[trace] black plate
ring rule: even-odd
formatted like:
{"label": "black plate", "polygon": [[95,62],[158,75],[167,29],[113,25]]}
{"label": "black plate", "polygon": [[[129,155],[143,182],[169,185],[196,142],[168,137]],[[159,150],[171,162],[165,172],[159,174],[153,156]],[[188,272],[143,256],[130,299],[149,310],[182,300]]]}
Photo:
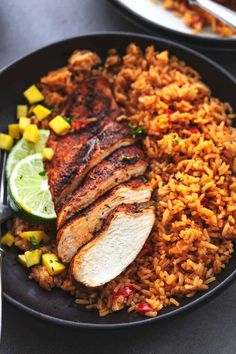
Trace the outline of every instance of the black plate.
{"label": "black plate", "polygon": [[205,37],[197,35],[186,33],[172,29],[167,26],[165,27],[146,18],[142,16],[135,12],[127,6],[122,3],[118,0],[107,0],[119,13],[142,29],[146,31],[151,34],[161,35],[167,38],[178,38],[178,42],[182,43],[191,47],[203,50],[228,51],[236,51],[236,38],[228,37],[221,38],[220,36],[211,38],[212,37]]}
{"label": "black plate", "polygon": [[[0,130],[6,129],[7,125],[14,120],[16,104],[22,103],[22,92],[29,86],[50,70],[63,66],[72,51],[78,48],[83,49],[90,49],[97,52],[101,57],[105,57],[108,49],[114,47],[121,53],[124,53],[126,46],[132,41],[144,48],[153,43],[159,51],[166,49],[200,72],[204,81],[213,89],[213,94],[224,100],[229,102],[236,108],[235,94],[236,90],[236,81],[232,76],[218,65],[200,54],[172,42],[149,36],[127,33],[102,33],[83,36],[62,41],[39,50],[19,60],[2,70],[0,77],[0,109],[1,125]],[[25,268],[18,264],[16,257],[17,251],[13,249],[8,249],[4,258],[3,271],[3,286],[4,296],[12,303],[33,315],[59,324],[76,327],[97,328],[110,328],[125,327],[144,324],[170,317],[192,307],[215,294],[233,279],[236,273],[236,255],[235,253],[224,271],[220,274],[207,292],[203,292],[191,299],[182,299],[180,308],[170,307],[163,310],[157,318],[146,318],[136,313],[129,314],[125,311],[112,314],[104,318],[100,318],[96,312],[86,310],[81,306],[75,306],[72,297],[57,289],[50,292],[44,291],[33,281],[28,280]]]}

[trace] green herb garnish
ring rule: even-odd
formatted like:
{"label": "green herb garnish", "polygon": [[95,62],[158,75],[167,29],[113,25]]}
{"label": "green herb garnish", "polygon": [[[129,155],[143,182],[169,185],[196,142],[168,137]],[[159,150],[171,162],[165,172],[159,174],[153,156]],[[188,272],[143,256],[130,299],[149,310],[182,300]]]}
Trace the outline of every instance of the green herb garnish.
{"label": "green herb garnish", "polygon": [[179,144],[179,141],[177,139],[177,134],[173,134],[172,136],[172,140],[176,143],[174,144]]}
{"label": "green herb garnish", "polygon": [[132,136],[133,138],[137,138],[142,135],[145,134],[145,130],[144,126],[140,125],[141,126],[134,126],[132,122],[130,122],[129,121],[128,126],[130,129],[132,133]]}
{"label": "green herb garnish", "polygon": [[105,204],[106,207],[111,208],[108,204]]}
{"label": "green herb garnish", "polygon": [[146,209],[152,206],[157,207],[157,205],[160,203],[158,201],[154,201],[150,204],[142,207],[144,208],[142,209]]}
{"label": "green herb garnish", "polygon": [[41,170],[38,174],[41,176],[45,176],[46,175],[46,171],[44,169],[42,172]]}
{"label": "green herb garnish", "polygon": [[135,159],[137,159],[140,157],[138,156],[140,155],[136,154],[132,156],[123,155],[121,156],[121,160],[124,162],[130,162]]}
{"label": "green herb garnish", "polygon": [[35,237],[36,236],[31,235],[33,236],[30,236],[29,241],[31,244],[34,250],[35,249],[39,246],[38,245],[37,241]]}
{"label": "green herb garnish", "polygon": [[148,179],[144,176],[143,175],[142,179],[144,183],[148,182]]}
{"label": "green herb garnish", "polygon": [[76,118],[74,115],[69,116],[71,117],[63,117],[71,126],[72,123]]}

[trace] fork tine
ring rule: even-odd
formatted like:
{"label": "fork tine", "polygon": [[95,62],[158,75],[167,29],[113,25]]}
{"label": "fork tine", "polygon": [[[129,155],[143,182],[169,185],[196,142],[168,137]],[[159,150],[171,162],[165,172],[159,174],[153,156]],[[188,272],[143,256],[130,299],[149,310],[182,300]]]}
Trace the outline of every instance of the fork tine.
{"label": "fork tine", "polygon": [[5,179],[5,173],[6,157],[6,153],[5,151],[1,153],[1,161],[2,159],[1,168],[1,173],[0,190],[0,202],[2,205],[4,201]]}

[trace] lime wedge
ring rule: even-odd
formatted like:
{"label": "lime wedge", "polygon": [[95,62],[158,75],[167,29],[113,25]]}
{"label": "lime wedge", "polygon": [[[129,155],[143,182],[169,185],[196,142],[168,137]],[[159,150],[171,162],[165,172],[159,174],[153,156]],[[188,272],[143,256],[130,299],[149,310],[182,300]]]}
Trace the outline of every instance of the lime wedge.
{"label": "lime wedge", "polygon": [[30,155],[37,153],[40,153],[45,146],[50,132],[49,130],[42,129],[40,130],[39,131],[40,135],[39,136],[39,140],[35,144],[28,142],[24,139],[19,140],[12,149],[8,156],[7,162],[6,165],[6,176],[8,180],[10,176],[13,169],[16,164],[27,156]]}
{"label": "lime wedge", "polygon": [[15,167],[14,167],[9,180],[9,198],[11,207],[22,216],[33,222],[47,222],[55,220],[56,216],[54,206],[49,188],[46,172],[44,168],[43,162],[41,154],[35,154],[27,157],[18,162]]}

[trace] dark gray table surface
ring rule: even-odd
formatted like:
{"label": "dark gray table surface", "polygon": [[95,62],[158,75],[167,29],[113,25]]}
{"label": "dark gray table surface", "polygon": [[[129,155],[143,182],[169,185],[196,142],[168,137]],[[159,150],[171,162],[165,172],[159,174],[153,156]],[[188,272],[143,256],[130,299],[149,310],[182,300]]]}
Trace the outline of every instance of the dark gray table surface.
{"label": "dark gray table surface", "polygon": [[[236,284],[235,282],[216,298],[191,312],[167,321],[143,327],[125,330],[101,331],[78,330],[60,327],[34,318],[22,312],[3,300],[3,329],[0,353],[5,354],[23,354],[108,353],[127,353],[206,354],[231,354],[236,353]],[[141,30],[128,22],[119,15],[103,0],[0,0],[0,68],[8,64],[15,59],[47,44],[61,39],[79,35],[84,33],[109,30],[141,32]],[[204,52],[209,56],[221,64],[236,76],[236,53],[224,52]]]}

